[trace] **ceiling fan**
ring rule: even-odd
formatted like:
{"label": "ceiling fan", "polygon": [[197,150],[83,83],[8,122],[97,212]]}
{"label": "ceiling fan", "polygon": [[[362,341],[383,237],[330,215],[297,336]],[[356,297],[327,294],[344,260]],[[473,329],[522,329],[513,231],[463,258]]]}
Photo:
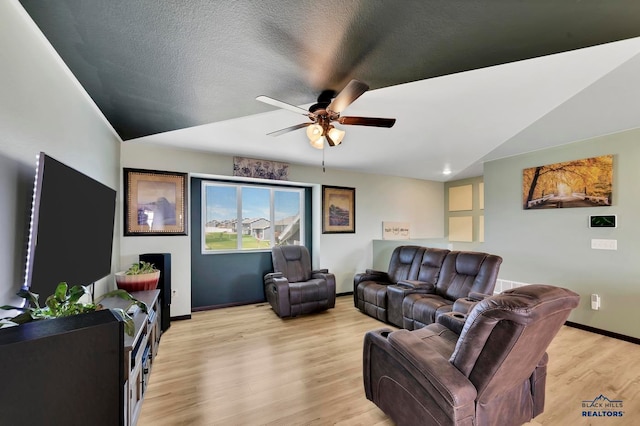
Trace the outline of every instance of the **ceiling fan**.
{"label": "ceiling fan", "polygon": [[344,131],[334,127],[331,123],[335,122],[345,125],[356,125],[391,128],[395,123],[396,118],[385,118],[341,116],[342,111],[369,89],[368,85],[355,79],[350,81],[344,89],[338,94],[331,90],[326,90],[321,93],[316,104],[312,105],[308,110],[262,95],[257,97],[256,100],[284,109],[307,116],[311,121],[295,125],[267,134],[275,137],[295,130],[307,127],[307,135],[313,148],[323,149],[325,139],[330,146],[339,145],[344,137]]}

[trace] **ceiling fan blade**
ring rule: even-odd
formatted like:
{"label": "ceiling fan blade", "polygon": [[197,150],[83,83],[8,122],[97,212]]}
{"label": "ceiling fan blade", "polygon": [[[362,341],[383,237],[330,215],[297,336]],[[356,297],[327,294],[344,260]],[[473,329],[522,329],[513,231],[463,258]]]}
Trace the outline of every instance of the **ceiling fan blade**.
{"label": "ceiling fan blade", "polygon": [[345,117],[339,117],[338,122],[345,125],[359,125],[364,126],[385,127],[390,128],[395,124],[396,120],[395,118],[385,118],[363,117],[343,116]]}
{"label": "ceiling fan blade", "polygon": [[327,109],[336,113],[340,113],[348,106],[354,101],[358,98],[369,89],[368,85],[360,81],[354,79],[350,81],[347,85],[333,100]]}
{"label": "ceiling fan blade", "polygon": [[332,139],[328,134],[324,135],[324,136],[326,139],[329,145],[329,146],[333,147],[337,145],[335,143]]}
{"label": "ceiling fan blade", "polygon": [[267,134],[267,135],[275,137],[296,130],[306,127],[314,123],[310,122],[308,123],[303,123],[285,128],[280,130],[268,133]]}
{"label": "ceiling fan blade", "polygon": [[256,100],[274,106],[291,111],[295,113],[301,114],[306,116],[310,116],[310,112],[308,110],[274,99],[267,96],[262,95],[257,97],[256,96]]}

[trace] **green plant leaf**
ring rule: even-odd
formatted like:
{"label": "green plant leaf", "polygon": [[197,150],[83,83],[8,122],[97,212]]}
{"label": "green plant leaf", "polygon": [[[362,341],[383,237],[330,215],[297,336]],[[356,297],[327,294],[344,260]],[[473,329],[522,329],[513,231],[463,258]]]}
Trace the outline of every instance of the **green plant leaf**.
{"label": "green plant leaf", "polygon": [[120,318],[124,323],[124,329],[127,335],[133,336],[135,331],[135,326],[133,318],[122,309],[118,308],[111,308],[110,310]]}
{"label": "green plant leaf", "polygon": [[32,307],[39,308],[39,295],[28,290],[23,288],[18,291],[17,295],[22,298],[27,300]]}
{"label": "green plant leaf", "polygon": [[97,304],[104,299],[110,297],[117,297],[126,300],[131,301],[127,308],[134,304],[138,306],[144,313],[149,312],[146,304],[136,299],[129,293],[125,290],[121,289],[117,289],[112,291],[108,292],[97,298],[95,303]]}
{"label": "green plant leaf", "polygon": [[[55,317],[60,311],[60,303],[58,300],[57,295],[53,294],[55,295],[51,295],[46,299],[45,304],[45,308],[41,308],[44,309],[48,308],[49,312]],[[62,302],[64,302],[64,299],[62,299]]]}
{"label": "green plant leaf", "polygon": [[140,261],[140,262],[132,264],[129,268],[125,273],[127,275],[136,275],[156,272],[157,270],[153,264],[144,261]]}
{"label": "green plant leaf", "polygon": [[55,299],[59,302],[64,302],[67,296],[68,286],[69,285],[65,282],[60,282],[57,286],[55,291],[54,294]]}
{"label": "green plant leaf", "polygon": [[4,306],[0,306],[0,309],[5,310],[18,310],[23,312],[29,309],[30,308],[12,306],[10,305],[2,305]]}
{"label": "green plant leaf", "polygon": [[33,321],[33,319],[30,312],[23,312],[10,319],[11,322],[13,322],[17,324],[22,324]]}
{"label": "green plant leaf", "polygon": [[67,303],[74,304],[78,302],[80,298],[84,296],[86,294],[90,294],[88,287],[78,285],[74,285],[68,292],[68,296]]}

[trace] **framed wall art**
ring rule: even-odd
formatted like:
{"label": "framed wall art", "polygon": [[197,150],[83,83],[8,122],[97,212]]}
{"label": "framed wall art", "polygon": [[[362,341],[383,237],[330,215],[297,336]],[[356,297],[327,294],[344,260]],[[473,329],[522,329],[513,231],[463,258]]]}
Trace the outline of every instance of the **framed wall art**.
{"label": "framed wall art", "polygon": [[382,238],[385,240],[395,240],[410,239],[410,223],[406,222],[383,222],[382,225],[383,229],[382,234]]}
{"label": "framed wall art", "polygon": [[187,195],[187,173],[182,173],[124,168],[124,236],[133,236],[182,235],[187,235],[186,199]]}
{"label": "framed wall art", "polygon": [[322,185],[322,234],[335,233],[355,233],[355,188],[328,186]]}
{"label": "framed wall art", "polygon": [[239,157],[233,157],[233,176],[280,180],[288,180],[288,171],[289,165],[288,163],[264,160]]}
{"label": "framed wall art", "polygon": [[601,156],[528,168],[523,170],[523,180],[522,195],[523,209],[536,209],[612,206],[613,180],[613,154]]}

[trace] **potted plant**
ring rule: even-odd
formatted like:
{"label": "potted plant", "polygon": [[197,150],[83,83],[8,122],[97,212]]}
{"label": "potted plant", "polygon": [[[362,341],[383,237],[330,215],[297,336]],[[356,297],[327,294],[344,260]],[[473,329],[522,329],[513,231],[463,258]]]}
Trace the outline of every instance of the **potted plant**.
{"label": "potted plant", "polygon": [[120,289],[109,292],[97,298],[95,302],[82,302],[80,299],[87,294],[91,299],[91,294],[86,286],[75,285],[69,289],[67,282],[60,282],[56,288],[55,292],[46,299],[44,308],[39,306],[39,295],[23,288],[16,294],[28,301],[27,307],[18,307],[6,305],[0,307],[5,310],[17,310],[21,313],[11,318],[2,319],[0,327],[13,326],[33,321],[57,318],[92,312],[103,308],[99,302],[108,297],[118,297],[130,302],[127,309],[111,308],[110,310],[124,322],[125,332],[132,337],[135,328],[133,319],[127,312],[131,306],[136,305],[146,313],[147,305],[137,300],[124,290]]}
{"label": "potted plant", "polygon": [[115,274],[116,283],[119,289],[125,290],[129,292],[156,289],[160,275],[160,272],[152,263],[141,261],[131,265],[126,271],[119,272]]}

